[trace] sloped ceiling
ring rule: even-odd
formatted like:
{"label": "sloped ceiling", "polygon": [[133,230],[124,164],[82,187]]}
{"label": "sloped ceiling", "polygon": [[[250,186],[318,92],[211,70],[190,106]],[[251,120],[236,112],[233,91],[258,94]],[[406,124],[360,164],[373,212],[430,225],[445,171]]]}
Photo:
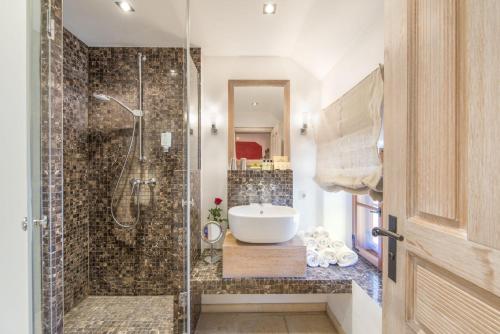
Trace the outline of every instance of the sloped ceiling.
{"label": "sloped ceiling", "polygon": [[[201,47],[205,56],[272,56],[289,57],[301,65],[319,79],[323,78],[335,64],[357,40],[372,27],[377,17],[383,15],[383,0],[269,0],[277,4],[277,13],[273,15],[262,15],[264,0],[191,0],[191,45]],[[64,0],[64,21],[67,28],[90,46],[183,46],[185,35],[184,23],[186,11],[185,0],[130,0],[136,12],[126,14],[122,13],[112,0]]]}

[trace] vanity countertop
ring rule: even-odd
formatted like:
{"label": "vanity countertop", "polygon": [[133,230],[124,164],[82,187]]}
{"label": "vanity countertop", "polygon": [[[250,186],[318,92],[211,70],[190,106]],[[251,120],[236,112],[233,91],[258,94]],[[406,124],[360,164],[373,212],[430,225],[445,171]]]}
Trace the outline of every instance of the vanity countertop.
{"label": "vanity countertop", "polygon": [[381,272],[375,267],[361,257],[355,265],[342,268],[336,265],[332,265],[327,268],[313,268],[307,267],[305,277],[272,278],[222,278],[222,261],[212,265],[206,263],[201,259],[197,260],[192,270],[192,288],[196,293],[207,294],[304,294],[315,293],[319,294],[334,293],[352,293],[352,281],[356,282],[366,293],[380,305],[382,300],[382,279]]}

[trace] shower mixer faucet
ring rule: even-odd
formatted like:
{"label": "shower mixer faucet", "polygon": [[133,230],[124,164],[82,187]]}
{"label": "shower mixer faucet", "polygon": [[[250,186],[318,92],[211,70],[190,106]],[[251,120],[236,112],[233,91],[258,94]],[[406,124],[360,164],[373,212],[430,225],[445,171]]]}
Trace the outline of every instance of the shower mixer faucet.
{"label": "shower mixer faucet", "polygon": [[154,178],[143,180],[136,178],[132,178],[130,181],[130,185],[134,188],[138,185],[142,185],[155,186],[157,182],[158,181]]}

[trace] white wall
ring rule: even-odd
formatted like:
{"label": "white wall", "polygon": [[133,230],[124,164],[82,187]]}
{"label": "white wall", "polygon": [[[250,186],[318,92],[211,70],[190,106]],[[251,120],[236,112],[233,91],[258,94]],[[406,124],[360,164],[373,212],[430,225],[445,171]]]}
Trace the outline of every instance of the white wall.
{"label": "white wall", "polygon": [[352,283],[352,294],[328,294],[327,305],[329,313],[333,314],[346,334],[382,334],[382,307],[374,301],[354,280]]}
{"label": "white wall", "polygon": [[[375,20],[358,40],[355,40],[344,56],[329,72],[321,81],[321,108],[325,108],[348,91],[376,68],[380,64],[384,64],[384,40],[383,7],[380,14],[375,16]],[[352,234],[351,222],[352,218],[352,206],[351,195],[344,192],[336,193],[331,193],[323,192],[321,196],[324,204],[323,215],[323,223],[328,230],[339,238],[343,238],[348,245],[352,244],[351,234]]]}
{"label": "white wall", "polygon": [[0,173],[4,181],[0,190],[0,222],[1,226],[0,241],[0,266],[2,270],[0,281],[0,333],[28,333],[30,324],[29,309],[29,291],[28,234],[21,229],[21,221],[27,214],[27,142],[28,136],[27,125],[28,95],[27,67],[28,63],[27,18],[27,0],[17,0],[15,1],[2,1],[2,9],[0,13],[0,44],[2,48],[0,55],[0,99],[2,103],[0,109],[0,151],[3,161],[0,165]]}
{"label": "white wall", "polygon": [[352,334],[364,334],[368,333],[373,334],[382,334],[382,307],[378,304],[357,284],[353,281],[352,288]]}
{"label": "white wall", "polygon": [[[312,135],[300,136],[301,116],[304,111],[311,112],[319,109],[321,87],[320,82],[302,68],[292,61],[286,58],[274,57],[202,57],[202,117],[201,121],[202,131],[202,217],[205,221],[207,211],[212,205],[214,197],[220,197],[224,199],[223,207],[226,208],[227,200],[227,169],[228,165],[227,148],[227,119],[228,79],[288,79],[291,83],[291,151],[292,167],[294,171],[294,207],[298,209],[301,215],[301,229],[321,223],[322,219],[321,191],[313,181],[315,169],[315,149]],[[217,121],[218,135],[214,136],[210,134],[211,115],[214,111],[218,114]]]}

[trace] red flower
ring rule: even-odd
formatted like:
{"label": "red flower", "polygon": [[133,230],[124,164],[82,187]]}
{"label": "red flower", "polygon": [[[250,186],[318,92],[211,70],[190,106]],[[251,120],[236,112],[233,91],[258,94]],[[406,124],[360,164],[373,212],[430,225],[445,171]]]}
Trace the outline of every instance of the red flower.
{"label": "red flower", "polygon": [[215,201],[214,201],[216,205],[220,205],[221,204],[223,200],[220,198],[215,198]]}

